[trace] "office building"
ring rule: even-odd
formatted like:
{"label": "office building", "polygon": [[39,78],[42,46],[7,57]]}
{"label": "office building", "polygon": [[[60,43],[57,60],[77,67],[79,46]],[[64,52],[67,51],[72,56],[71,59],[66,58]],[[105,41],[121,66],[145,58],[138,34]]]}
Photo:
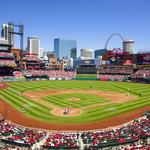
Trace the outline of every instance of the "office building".
{"label": "office building", "polygon": [[76,59],[77,57],[77,48],[73,48],[72,50],[71,48],[71,58]]}
{"label": "office building", "polygon": [[38,55],[38,58],[40,58],[40,41],[38,37],[34,36],[32,37],[28,37],[27,39],[27,43],[28,51],[30,54],[34,54],[33,53]]}
{"label": "office building", "polygon": [[1,37],[2,37],[9,43],[6,43],[12,45],[13,48],[14,46],[14,34],[8,33],[10,32],[14,32],[14,27],[11,25],[6,24],[2,24]]}
{"label": "office building", "polygon": [[106,49],[98,49],[96,50],[95,50],[94,54],[94,58],[98,58],[97,57],[105,55],[107,51]]}
{"label": "office building", "polygon": [[93,57],[93,50],[91,49],[81,49],[80,52],[80,57],[86,59],[92,59]]}
{"label": "office building", "polygon": [[14,46],[14,33],[13,35],[14,30],[14,26],[13,25],[3,24],[2,23],[2,27],[1,36],[5,38],[5,40],[8,40],[8,44],[12,45],[13,48]]}
{"label": "office building", "polygon": [[8,24],[2,24],[1,37],[4,37],[6,41],[7,39],[8,41]]}
{"label": "office building", "polygon": [[123,52],[130,52],[128,53],[133,54],[134,46],[134,41],[132,40],[124,40],[123,43]]}
{"label": "office building", "polygon": [[56,38],[58,39],[54,39],[54,52],[56,57],[61,59],[64,58],[71,58],[71,57],[75,59],[77,56],[77,41],[75,40],[71,40]]}

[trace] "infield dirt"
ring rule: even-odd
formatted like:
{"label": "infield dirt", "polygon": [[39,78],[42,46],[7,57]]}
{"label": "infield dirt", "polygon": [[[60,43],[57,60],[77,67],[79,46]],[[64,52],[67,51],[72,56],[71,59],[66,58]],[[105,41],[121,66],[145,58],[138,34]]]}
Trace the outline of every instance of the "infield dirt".
{"label": "infield dirt", "polygon": [[[90,123],[78,124],[74,123],[70,124],[57,124],[40,121],[34,119],[29,117],[25,116],[23,112],[20,112],[18,111],[9,104],[3,100],[1,98],[0,100],[0,112],[3,116],[6,119],[12,122],[26,127],[39,128],[51,130],[78,130],[76,131],[85,130],[90,130],[106,128],[120,125],[124,123],[128,122],[141,116],[144,112],[149,111],[149,106],[148,106],[131,111],[127,113],[116,116],[111,117],[111,118],[95,122]],[[133,100],[137,97],[132,95],[130,97],[123,93],[105,92],[102,93],[102,91],[91,90],[85,91],[87,90],[78,90],[74,92],[89,93],[102,96],[106,98],[106,97],[112,100],[114,99],[114,102],[120,103],[123,99],[124,102],[129,100]],[[35,100],[39,99],[40,101],[40,97],[41,97],[52,94],[58,94],[71,93],[75,91],[74,90],[56,91],[55,89],[55,93],[54,93],[54,89],[53,91],[41,91],[37,93],[38,92],[28,92],[24,93],[24,96],[30,97],[30,99]],[[50,103],[49,107],[53,107],[55,105],[51,105]],[[52,108],[55,109],[58,107],[56,107]]]}
{"label": "infield dirt", "polygon": [[137,118],[141,116],[144,112],[149,111],[149,106],[134,110],[124,114],[112,117],[112,118],[107,119],[96,122],[89,123],[83,124],[67,124],[69,125],[63,124],[56,124],[39,121],[28,117],[23,114],[25,113],[22,113],[13,108],[12,106],[1,99],[0,100],[0,111],[3,115],[4,118],[14,123],[27,127],[36,128],[40,128],[50,130],[58,130],[65,131],[63,130],[69,131],[67,130],[77,131],[92,130],[96,129],[100,129],[117,126],[130,121]]}
{"label": "infield dirt", "polygon": [[[81,114],[83,110],[87,110],[88,109],[93,108],[104,105],[108,103],[121,103],[134,100],[138,97],[134,95],[128,95],[124,93],[120,93],[109,91],[90,90],[56,90],[48,90],[46,91],[41,91],[25,92],[22,94],[31,100],[33,100],[39,103],[49,107],[49,108],[53,108],[53,110],[51,112],[53,115],[62,117],[66,117],[77,116]],[[86,106],[82,107],[79,109],[72,108],[73,112],[72,110],[70,114],[69,112],[69,115],[64,115],[63,111],[64,111],[65,108],[59,108],[59,107],[52,104],[43,100],[42,101],[42,97],[48,96],[49,95],[64,94],[68,94],[71,93],[80,93],[96,95],[102,97],[106,99],[111,100],[111,101],[103,103],[98,103],[94,105]],[[72,98],[68,98],[67,100],[72,101],[82,101],[82,99],[74,97],[70,97]]]}

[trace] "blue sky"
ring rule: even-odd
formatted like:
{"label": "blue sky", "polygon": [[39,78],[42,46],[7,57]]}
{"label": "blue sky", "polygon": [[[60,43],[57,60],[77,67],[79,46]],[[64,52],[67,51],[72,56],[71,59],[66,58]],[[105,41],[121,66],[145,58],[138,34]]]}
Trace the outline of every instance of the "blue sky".
{"label": "blue sky", "polygon": [[[53,39],[59,37],[77,40],[78,49],[83,48],[90,48],[94,49],[104,48],[107,38],[113,33],[119,33],[126,39],[133,39],[135,42],[135,51],[141,49],[150,48],[150,8],[150,0],[2,0],[0,6],[1,13],[0,20],[0,24],[6,23],[9,21],[14,21],[14,23],[23,23],[25,27],[24,46],[25,48],[26,44],[26,37],[35,35],[39,37],[41,41],[41,47],[45,49],[49,49],[53,50]],[[121,47],[121,41],[119,37],[115,36],[109,42],[108,48]],[[16,36],[16,46],[18,46],[19,41],[19,37]]]}

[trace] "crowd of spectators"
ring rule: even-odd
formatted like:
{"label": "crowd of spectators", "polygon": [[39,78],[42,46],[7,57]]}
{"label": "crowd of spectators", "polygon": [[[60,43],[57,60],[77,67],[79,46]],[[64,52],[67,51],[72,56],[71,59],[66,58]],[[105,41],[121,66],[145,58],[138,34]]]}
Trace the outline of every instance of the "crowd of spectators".
{"label": "crowd of spectators", "polygon": [[137,119],[125,124],[118,127],[111,128],[100,130],[81,132],[79,133],[74,131],[72,132],[54,132],[46,131],[38,129],[32,129],[18,126],[14,124],[7,121],[3,120],[0,121],[0,137],[1,141],[7,141],[10,145],[15,143],[18,146],[17,144],[35,147],[35,145],[42,143],[40,146],[44,149],[51,148],[49,149],[60,148],[78,149],[80,147],[82,142],[84,147],[88,149],[113,147],[117,147],[117,150],[149,150],[150,146],[150,142],[147,141],[150,137],[150,119],[145,117],[144,117]]}
{"label": "crowd of spectators", "polygon": [[150,79],[150,67],[149,65],[145,66],[137,66],[137,68],[133,68],[132,66],[113,66],[109,65],[111,66],[101,66],[101,67],[98,71],[97,73],[97,77],[98,79],[108,81],[106,80],[117,81],[125,81],[130,77],[132,79]]}
{"label": "crowd of spectators", "polygon": [[23,60],[30,61],[40,61],[38,58],[37,54],[26,54],[23,58]]}
{"label": "crowd of spectators", "polygon": [[25,77],[31,77],[31,81],[33,76],[33,80],[35,78],[39,79],[41,76],[41,80],[43,76],[44,76],[48,77],[45,79],[54,80],[70,80],[74,78],[75,78],[76,74],[76,72],[75,71],[71,71],[55,70],[22,70],[24,71],[19,72],[21,71],[14,71],[12,75],[2,75],[0,76],[0,80],[1,82],[6,81],[21,81],[26,80]]}
{"label": "crowd of spectators", "polygon": [[149,141],[150,139],[140,139],[140,140],[133,142],[129,144],[129,143],[121,145],[120,143],[120,145],[112,146],[111,145],[107,147],[103,148],[98,148],[90,146],[84,149],[87,150],[150,150],[150,146]]}
{"label": "crowd of spectators", "polygon": [[97,79],[99,79],[103,81],[124,81],[128,79],[128,75],[114,75],[102,74],[98,74],[97,77]]}
{"label": "crowd of spectators", "polygon": [[95,131],[93,131],[83,132],[81,136],[83,140],[84,144],[90,144],[91,148],[92,146],[99,147],[104,147],[123,144],[130,143],[132,143],[141,139],[144,139],[150,137],[150,119],[146,118],[141,118],[143,119],[139,119],[135,120],[128,124],[118,128],[105,130]]}
{"label": "crowd of spectators", "polygon": [[109,65],[111,66],[101,66],[101,67],[98,72],[98,74],[114,74],[127,75],[128,74],[129,75],[133,73],[133,67],[132,66],[128,67],[130,66],[121,66],[115,65],[117,66],[113,66]]}
{"label": "crowd of spectators", "polygon": [[10,143],[10,145],[13,144],[20,144],[20,146],[33,146],[34,144],[39,142],[44,139],[43,149],[44,148],[52,147],[55,148],[61,147],[68,148],[74,148],[78,147],[77,133],[72,132],[49,132],[51,133],[41,130],[31,129],[22,127],[18,127],[18,126],[12,123],[8,122],[4,120],[1,120],[0,123],[0,138],[3,142],[4,139],[5,143],[7,140],[7,144]]}
{"label": "crowd of spectators", "polygon": [[133,74],[133,76],[131,77],[136,78],[141,78],[150,79],[150,68],[149,70],[141,69],[137,71]]}
{"label": "crowd of spectators", "polygon": [[68,148],[73,148],[78,147],[78,140],[77,133],[66,132],[62,133],[64,132],[59,132],[57,133],[50,133],[47,139],[46,140],[45,144],[43,145],[46,147],[65,148],[65,147]]}
{"label": "crowd of spectators", "polygon": [[14,60],[4,59],[0,59],[0,67],[14,67],[12,68],[16,67],[16,64]]}
{"label": "crowd of spectators", "polygon": [[141,139],[133,143],[125,145],[126,146],[120,145],[118,149],[117,147],[116,150],[150,150],[150,144],[148,144],[148,141],[150,141],[145,139]]}
{"label": "crowd of spectators", "polygon": [[0,52],[0,57],[5,58],[14,58],[14,55],[12,53],[8,52]]}
{"label": "crowd of spectators", "polygon": [[39,76],[37,77],[42,76],[47,76],[50,80],[59,79],[66,79],[70,80],[74,78],[76,74],[74,71],[70,71],[56,70],[25,70],[21,72],[24,74],[22,75],[27,76],[34,76],[32,77]]}
{"label": "crowd of spectators", "polygon": [[16,63],[15,62],[13,53],[9,52],[11,51],[7,51],[3,52],[5,51],[0,51],[0,67],[12,67],[12,68],[16,67]]}
{"label": "crowd of spectators", "polygon": [[0,123],[0,138],[6,141],[8,141],[12,143],[17,143],[29,145],[29,146],[34,144],[39,141],[45,137],[46,133],[47,132],[39,130],[26,128],[15,126],[17,125],[8,122],[4,120],[1,120]]}
{"label": "crowd of spectators", "polygon": [[27,66],[27,69],[36,70],[40,68],[40,65],[38,64],[34,65],[36,64],[33,65],[31,64]]}

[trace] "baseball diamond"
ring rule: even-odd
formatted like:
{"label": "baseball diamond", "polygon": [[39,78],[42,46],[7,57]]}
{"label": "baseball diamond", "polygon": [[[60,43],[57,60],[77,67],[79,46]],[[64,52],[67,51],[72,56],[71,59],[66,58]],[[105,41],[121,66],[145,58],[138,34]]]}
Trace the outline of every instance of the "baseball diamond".
{"label": "baseball diamond", "polygon": [[104,128],[112,126],[119,125],[136,118],[149,109],[150,103],[150,85],[148,84],[137,83],[117,82],[93,81],[78,81],[74,80],[66,81],[60,81],[39,81],[17,82],[10,82],[4,83],[5,87],[0,92],[0,96],[1,102],[0,109],[5,118],[15,123],[25,126],[31,127],[48,129],[55,130],[84,130]]}

